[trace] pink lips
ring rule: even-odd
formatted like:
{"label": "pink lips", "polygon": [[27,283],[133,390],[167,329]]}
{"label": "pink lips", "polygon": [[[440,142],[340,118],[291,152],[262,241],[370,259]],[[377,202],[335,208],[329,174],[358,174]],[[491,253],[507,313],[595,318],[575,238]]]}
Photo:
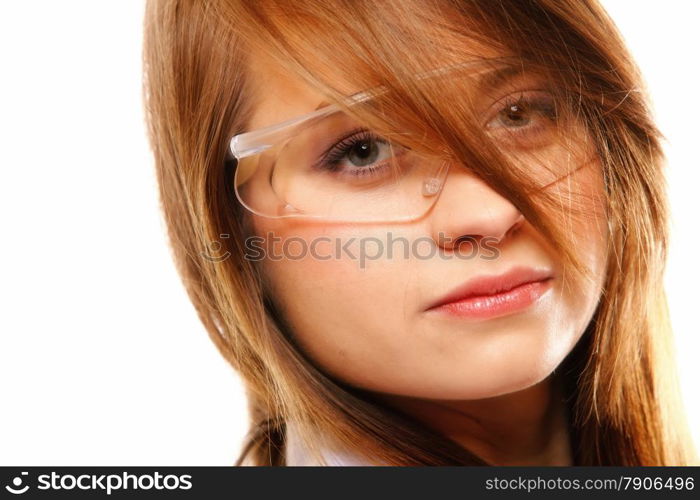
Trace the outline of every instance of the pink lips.
{"label": "pink lips", "polygon": [[551,271],[539,269],[516,267],[504,274],[496,276],[479,276],[467,282],[431,305],[427,310],[440,312],[455,316],[476,319],[488,319],[510,314],[524,310],[540,298],[551,286],[553,275]]}

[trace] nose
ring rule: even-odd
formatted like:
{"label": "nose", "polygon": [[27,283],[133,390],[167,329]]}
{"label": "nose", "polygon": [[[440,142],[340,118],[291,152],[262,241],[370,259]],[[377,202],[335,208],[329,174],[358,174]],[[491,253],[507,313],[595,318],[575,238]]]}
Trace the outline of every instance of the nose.
{"label": "nose", "polygon": [[431,231],[434,241],[443,248],[452,249],[466,240],[470,239],[475,242],[487,237],[494,243],[499,243],[509,234],[517,230],[525,221],[524,216],[510,201],[496,192],[483,181],[465,169],[458,166],[451,166],[444,185],[430,216]]}

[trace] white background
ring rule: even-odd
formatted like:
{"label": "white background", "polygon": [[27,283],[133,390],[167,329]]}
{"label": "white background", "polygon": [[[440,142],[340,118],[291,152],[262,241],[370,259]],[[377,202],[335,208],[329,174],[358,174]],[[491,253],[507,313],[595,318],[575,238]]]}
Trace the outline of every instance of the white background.
{"label": "white background", "polygon": [[[0,212],[2,243],[0,247],[0,382],[2,401],[0,416],[0,465],[224,465],[233,463],[248,423],[241,382],[215,350],[184,293],[166,245],[140,103],[142,1],[3,2],[0,6]],[[700,272],[696,263],[700,172],[696,150],[700,137],[698,61],[700,3],[691,0],[674,2],[606,0],[605,4],[626,37],[646,77],[655,102],[658,120],[668,139],[670,194],[674,218],[673,239],[667,283],[678,350],[678,365],[688,412],[696,442],[700,442],[700,394],[695,386],[700,377],[698,328],[696,318]]]}

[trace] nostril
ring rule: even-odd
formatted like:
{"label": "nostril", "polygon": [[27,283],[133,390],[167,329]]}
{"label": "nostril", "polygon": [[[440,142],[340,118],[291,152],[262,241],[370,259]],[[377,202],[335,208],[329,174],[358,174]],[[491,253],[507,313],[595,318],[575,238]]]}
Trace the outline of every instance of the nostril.
{"label": "nostril", "polygon": [[468,245],[473,246],[478,245],[479,241],[481,237],[477,235],[463,235],[454,240],[452,247],[458,250],[462,250],[464,246]]}
{"label": "nostril", "polygon": [[515,233],[521,229],[525,222],[525,218],[523,214],[520,214],[518,218],[508,230],[505,234],[504,238],[511,236]]}

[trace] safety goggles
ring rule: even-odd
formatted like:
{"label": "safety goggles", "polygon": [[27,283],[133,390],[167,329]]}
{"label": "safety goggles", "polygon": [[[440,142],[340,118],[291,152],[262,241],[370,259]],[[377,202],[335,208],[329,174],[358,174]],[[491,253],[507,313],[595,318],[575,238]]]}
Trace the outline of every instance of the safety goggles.
{"label": "safety goggles", "polygon": [[[236,196],[247,209],[256,215],[273,218],[301,217],[332,221],[409,221],[423,216],[435,203],[447,177],[449,164],[444,155],[427,155],[390,141],[374,133],[337,105],[332,104],[317,110],[268,127],[234,136],[230,141],[230,150],[237,163],[234,179]],[[512,61],[506,58],[473,61],[420,74],[419,79],[442,77],[457,74],[479,75],[512,65]],[[347,97],[345,104],[350,107],[365,103],[384,94],[386,90],[382,86]],[[546,104],[525,104],[516,101],[511,107],[515,129],[521,126],[516,116],[527,106],[530,113],[546,114]]]}

